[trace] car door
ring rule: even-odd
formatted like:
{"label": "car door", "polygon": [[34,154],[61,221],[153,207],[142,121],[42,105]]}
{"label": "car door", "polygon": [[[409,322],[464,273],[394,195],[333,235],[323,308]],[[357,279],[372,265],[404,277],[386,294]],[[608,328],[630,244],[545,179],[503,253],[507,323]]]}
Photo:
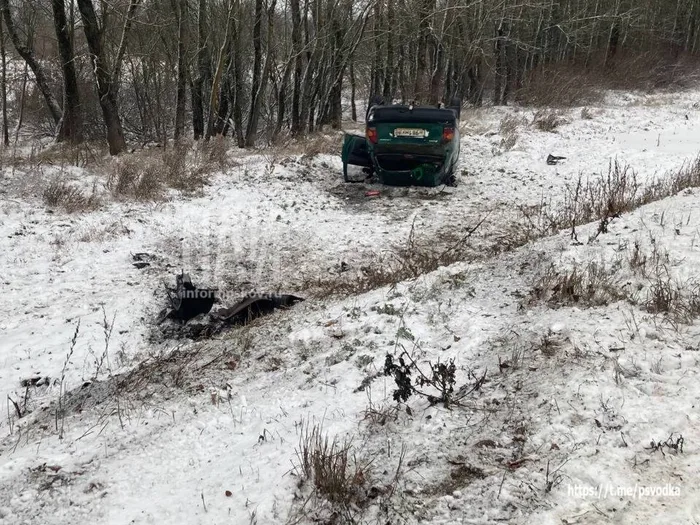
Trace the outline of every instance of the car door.
{"label": "car door", "polygon": [[[349,182],[359,177],[356,176],[363,173],[363,168],[371,168],[372,164],[366,138],[360,135],[356,135],[345,133],[342,152],[343,171],[344,181]],[[349,169],[349,166],[355,166],[360,168]],[[362,180],[367,177],[363,176]]]}

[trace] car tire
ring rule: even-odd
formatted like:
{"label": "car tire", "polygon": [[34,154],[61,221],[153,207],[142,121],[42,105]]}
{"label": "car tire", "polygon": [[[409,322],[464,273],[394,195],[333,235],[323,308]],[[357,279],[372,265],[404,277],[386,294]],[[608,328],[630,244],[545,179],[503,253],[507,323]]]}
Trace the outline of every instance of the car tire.
{"label": "car tire", "polygon": [[365,120],[367,120],[367,117],[372,107],[379,105],[384,105],[385,101],[383,97],[379,95],[372,95],[374,96],[370,97],[369,102],[367,107],[367,111],[365,116]]}
{"label": "car tire", "polygon": [[451,99],[450,104],[448,108],[453,110],[456,114],[457,118],[460,118],[462,103],[461,99],[457,97],[455,97]]}

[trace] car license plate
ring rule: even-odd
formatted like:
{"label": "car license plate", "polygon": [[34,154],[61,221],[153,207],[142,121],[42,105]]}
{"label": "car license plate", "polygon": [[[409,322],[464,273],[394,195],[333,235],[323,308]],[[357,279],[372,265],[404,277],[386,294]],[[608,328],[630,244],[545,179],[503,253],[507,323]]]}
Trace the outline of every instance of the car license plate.
{"label": "car license plate", "polygon": [[423,138],[427,135],[426,130],[417,128],[396,128],[394,131],[394,137],[408,137]]}

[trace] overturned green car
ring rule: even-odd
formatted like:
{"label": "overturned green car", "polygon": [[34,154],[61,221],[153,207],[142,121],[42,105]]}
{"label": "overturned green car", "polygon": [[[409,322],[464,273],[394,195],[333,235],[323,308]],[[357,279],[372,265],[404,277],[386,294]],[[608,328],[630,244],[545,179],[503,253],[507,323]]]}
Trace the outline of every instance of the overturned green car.
{"label": "overturned green car", "polygon": [[369,105],[366,117],[366,132],[364,136],[345,134],[342,152],[343,172],[345,182],[359,182],[356,177],[351,177],[351,171],[361,171],[364,175],[362,180],[374,175],[381,184],[400,186],[414,185],[425,186],[452,185],[455,181],[455,174],[460,151],[459,128],[460,103],[456,100],[448,107],[401,105],[386,105],[375,101]]}

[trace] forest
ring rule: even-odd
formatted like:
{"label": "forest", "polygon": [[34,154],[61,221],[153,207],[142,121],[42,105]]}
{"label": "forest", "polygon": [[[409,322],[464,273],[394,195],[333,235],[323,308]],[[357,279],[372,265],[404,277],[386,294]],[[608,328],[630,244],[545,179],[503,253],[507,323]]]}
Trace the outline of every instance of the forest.
{"label": "forest", "polygon": [[372,95],[431,104],[457,97],[469,105],[526,103],[534,105],[565,106],[583,103],[599,88],[648,89],[680,86],[696,68],[700,39],[700,4],[693,0],[87,0],[0,0],[2,31],[0,39],[3,144],[26,137],[54,137],[56,141],[77,144],[87,141],[106,143],[112,156],[127,151],[127,145],[163,144],[186,137],[206,141],[217,136],[229,137],[238,148],[260,147],[327,128],[339,129],[344,118],[361,119],[365,101]]}

